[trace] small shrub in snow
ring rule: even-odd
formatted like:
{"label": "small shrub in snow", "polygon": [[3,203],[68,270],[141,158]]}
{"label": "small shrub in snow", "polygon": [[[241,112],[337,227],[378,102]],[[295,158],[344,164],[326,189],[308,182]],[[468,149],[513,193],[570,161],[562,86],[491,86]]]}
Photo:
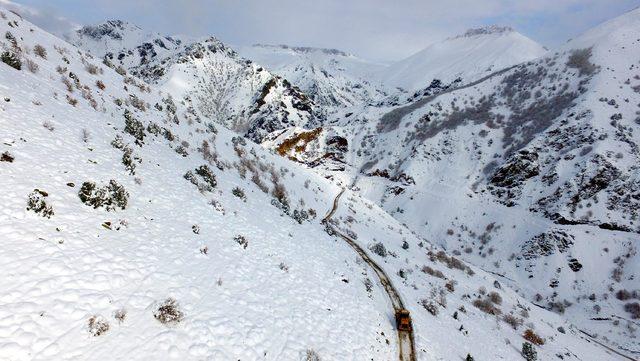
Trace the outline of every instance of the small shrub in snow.
{"label": "small shrub in snow", "polygon": [[122,161],[123,164],[130,175],[134,175],[135,174],[135,170],[137,166],[137,163],[141,163],[141,159],[138,157],[133,155],[133,152],[131,148],[127,147],[125,147],[123,152]]}
{"label": "small shrub in snow", "polygon": [[245,249],[248,247],[248,241],[245,237],[241,235],[238,235],[234,237],[234,240]]}
{"label": "small shrub in snow", "polygon": [[578,69],[580,75],[591,75],[597,71],[597,66],[590,61],[592,55],[592,51],[591,47],[586,49],[578,49],[572,51],[567,62],[567,66],[573,68]]}
{"label": "small shrub in snow", "polygon": [[40,44],[36,44],[33,50],[35,55],[43,59],[47,59],[47,52],[45,48],[41,45]]}
{"label": "small shrub in snow", "polygon": [[185,146],[181,144],[175,148],[175,152],[184,157],[186,157],[188,156],[188,152],[186,147]]}
{"label": "small shrub in snow", "polygon": [[47,197],[48,197],[48,193],[44,191],[38,189],[34,189],[34,191],[29,194],[27,202],[27,210],[30,210],[44,217],[49,218],[54,214],[53,208],[45,202]]}
{"label": "small shrub in snow", "polygon": [[292,213],[292,218],[298,222],[300,224],[301,224],[309,219],[309,215],[306,210],[302,209],[304,210],[294,210],[293,215]]}
{"label": "small shrub in snow", "polygon": [[106,86],[105,85],[101,80],[97,80],[96,83],[96,87],[100,89],[101,90],[105,90]]}
{"label": "small shrub in snow", "polygon": [[69,78],[63,76],[61,79],[62,82],[65,86],[68,92],[71,93],[74,91],[73,83],[71,82]]}
{"label": "small shrub in snow", "polygon": [[67,102],[71,105],[75,107],[77,105],[78,101],[78,100],[74,98],[69,95],[66,95]]}
{"label": "small shrub in snow", "polygon": [[503,321],[508,324],[515,330],[516,330],[523,324],[523,320],[511,314],[507,314],[503,316]]}
{"label": "small shrub in snow", "polygon": [[280,270],[285,271],[283,272],[287,272],[289,271],[289,267],[283,262],[282,261],[279,265]]}
{"label": "small shrub in snow", "polygon": [[38,64],[34,61],[30,59],[26,58],[25,61],[26,66],[29,71],[34,74],[38,72],[39,68]]}
{"label": "small shrub in snow", "polygon": [[522,356],[528,361],[536,361],[537,359],[537,353],[535,349],[532,344],[528,342],[524,342],[522,345]]}
{"label": "small shrub in snow", "polygon": [[115,180],[110,180],[109,184],[98,188],[94,182],[84,182],[78,194],[81,201],[85,204],[94,208],[104,207],[108,211],[112,211],[118,208],[125,209],[128,202],[129,194],[122,185],[118,184]]}
{"label": "small shrub in snow", "polygon": [[50,131],[54,131],[55,129],[54,125],[48,121],[44,121],[42,124],[44,128]]}
{"label": "small shrub in snow", "polygon": [[640,303],[636,302],[632,302],[634,303],[629,303],[625,304],[624,308],[626,312],[630,313],[631,318],[634,319],[640,319]]}
{"label": "small shrub in snow", "polygon": [[493,315],[500,315],[501,313],[500,309],[494,306],[493,302],[490,301],[492,300],[486,299],[475,299],[472,303],[475,307],[488,314]]}
{"label": "small shrub in snow", "polygon": [[239,187],[235,187],[234,189],[233,187],[232,194],[235,196],[243,200],[244,201],[246,201],[246,196],[243,190]]}
{"label": "small shrub in snow", "polygon": [[428,266],[424,266],[422,269],[422,273],[423,272],[437,278],[445,279],[445,278],[444,274],[440,271],[432,268]]}
{"label": "small shrub in snow", "polygon": [[211,189],[215,188],[217,185],[217,181],[215,176],[210,168],[206,165],[202,165],[195,169],[196,174],[199,175],[210,188]]}
{"label": "small shrub in snow", "polygon": [[421,299],[421,304],[428,312],[434,316],[437,316],[439,311],[438,310],[438,306],[433,302],[431,300],[423,299],[422,301]]}
{"label": "small shrub in snow", "polygon": [[321,359],[318,354],[317,352],[312,349],[308,349],[305,354],[304,361],[321,361]]}
{"label": "small shrub in snow", "polygon": [[3,162],[8,162],[10,163],[14,161],[14,157],[15,156],[11,155],[7,150],[0,155],[0,161]]}
{"label": "small shrub in snow", "polygon": [[378,242],[370,246],[370,250],[374,253],[382,257],[387,257],[388,252],[387,252],[386,248],[383,243],[379,242]]}
{"label": "small shrub in snow", "polygon": [[98,74],[99,70],[99,67],[93,64],[87,63],[85,66],[85,70],[90,74],[94,75]]}
{"label": "small shrub in snow", "polygon": [[116,73],[117,73],[122,76],[126,75],[126,70],[121,66],[119,66],[115,69]]}
{"label": "small shrub in snow", "polygon": [[492,291],[487,296],[490,301],[497,305],[501,305],[502,303],[502,298],[498,292]]}
{"label": "small shrub in snow", "polygon": [[134,137],[137,141],[142,142],[145,135],[143,123],[138,120],[134,118],[129,110],[125,110],[124,114],[125,122],[125,131]]}
{"label": "small shrub in snow", "polygon": [[99,336],[103,334],[108,331],[110,327],[108,322],[101,316],[92,316],[88,321],[88,329],[90,334],[95,337]]}
{"label": "small shrub in snow", "polygon": [[544,339],[539,336],[531,329],[527,329],[523,334],[523,338],[532,343],[539,346],[544,345],[545,342]]}
{"label": "small shrub in snow", "polygon": [[21,70],[22,66],[22,63],[19,58],[15,53],[8,51],[4,51],[0,56],[0,60],[6,64],[17,70]]}
{"label": "small shrub in snow", "polygon": [[175,299],[171,298],[168,298],[160,304],[153,314],[156,319],[163,324],[168,325],[176,324],[182,321],[184,317],[184,313],[180,309],[179,305]]}
{"label": "small shrub in snow", "polygon": [[473,357],[469,354],[468,353],[465,359],[465,361],[475,361]]}
{"label": "small shrub in snow", "polygon": [[200,228],[197,224],[193,224],[195,225],[192,225],[192,230],[194,234],[200,234]]}
{"label": "small shrub in snow", "polygon": [[121,308],[121,309],[116,310],[114,313],[114,318],[120,323],[124,322],[124,321],[126,317],[126,310]]}
{"label": "small shrub in snow", "polygon": [[85,128],[84,127],[81,131],[81,139],[84,143],[88,143],[88,142],[90,139],[91,135],[89,131]]}

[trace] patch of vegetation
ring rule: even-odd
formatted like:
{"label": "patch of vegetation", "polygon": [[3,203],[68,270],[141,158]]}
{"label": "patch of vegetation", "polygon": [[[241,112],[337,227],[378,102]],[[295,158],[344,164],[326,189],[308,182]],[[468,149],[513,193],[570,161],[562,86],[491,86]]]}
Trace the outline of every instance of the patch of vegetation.
{"label": "patch of vegetation", "polygon": [[377,242],[370,246],[369,249],[374,253],[380,256],[381,257],[387,257],[388,253],[383,243],[379,242]]}
{"label": "patch of vegetation", "polygon": [[522,349],[521,353],[523,357],[524,357],[526,361],[536,361],[537,359],[537,352],[531,343],[525,341],[522,345]]}
{"label": "patch of vegetation", "polygon": [[593,64],[590,60],[592,55],[592,48],[587,48],[585,49],[578,49],[572,51],[569,57],[566,65],[571,68],[574,68],[578,70],[581,76],[586,75],[588,76],[594,74],[598,69],[597,65]]}
{"label": "patch of vegetation", "polygon": [[27,210],[30,210],[46,218],[50,218],[54,213],[52,206],[48,205],[46,202],[46,198],[48,197],[48,193],[44,191],[38,189],[34,189],[34,191],[29,194],[27,202]]}
{"label": "patch of vegetation", "polygon": [[248,247],[248,240],[242,235],[238,235],[234,237],[234,240],[241,246],[245,249]]}
{"label": "patch of vegetation", "polygon": [[108,322],[101,316],[92,316],[88,321],[88,329],[90,334],[95,337],[99,336],[103,334],[109,330],[110,326]]}
{"label": "patch of vegetation", "polygon": [[125,122],[125,131],[134,137],[138,142],[143,142],[145,135],[145,129],[143,124],[138,120],[134,118],[129,110],[125,110],[124,114]]}
{"label": "patch of vegetation", "polygon": [[155,311],[154,310],[153,317],[161,323],[167,325],[172,325],[176,324],[180,322],[184,319],[184,313],[180,309],[178,302],[174,299],[170,297],[163,301]]}
{"label": "patch of vegetation", "polygon": [[0,161],[3,162],[7,162],[12,163],[14,160],[16,158],[7,151],[4,151],[0,156]]}
{"label": "patch of vegetation", "polygon": [[41,58],[46,60],[47,58],[47,51],[42,45],[38,44],[36,44],[33,50],[35,55]]}
{"label": "patch of vegetation", "polygon": [[544,339],[539,336],[531,329],[527,329],[523,334],[523,338],[532,343],[539,346],[544,345],[545,342]]}
{"label": "patch of vegetation", "polygon": [[488,314],[492,315],[496,315],[496,316],[501,314],[501,310],[495,306],[493,302],[489,299],[487,298],[483,299],[477,298],[479,299],[475,299],[472,303],[475,307]]}
{"label": "patch of vegetation", "polygon": [[104,207],[108,211],[113,211],[119,208],[124,210],[128,203],[129,194],[122,185],[121,185],[114,180],[110,180],[109,184],[99,187],[93,182],[87,181],[83,183],[78,195],[81,201],[85,204],[94,208]]}
{"label": "patch of vegetation", "polygon": [[21,70],[22,66],[22,63],[18,56],[13,52],[8,51],[4,51],[0,56],[0,60],[11,67],[17,70]]}

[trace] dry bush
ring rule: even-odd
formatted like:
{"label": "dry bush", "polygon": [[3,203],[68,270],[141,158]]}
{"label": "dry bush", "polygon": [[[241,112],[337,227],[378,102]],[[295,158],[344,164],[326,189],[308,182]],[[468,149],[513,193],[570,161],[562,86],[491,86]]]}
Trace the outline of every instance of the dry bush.
{"label": "dry bush", "polygon": [[100,70],[99,67],[93,64],[88,63],[85,65],[85,69],[89,74],[94,75],[98,74],[99,70]]}
{"label": "dry bush", "polygon": [[504,322],[508,324],[515,330],[517,330],[523,323],[523,319],[517,317],[511,314],[507,314],[502,317]]}
{"label": "dry bush", "polygon": [[308,349],[307,351],[306,349],[305,359],[303,360],[308,361],[321,361],[321,360],[317,352],[312,349]]}
{"label": "dry bush", "polygon": [[501,310],[494,306],[493,302],[492,302],[488,299],[475,299],[472,303],[475,307],[488,314],[495,315],[499,315],[501,314]]}
{"label": "dry bush", "polygon": [[35,55],[38,56],[43,59],[47,59],[47,52],[45,48],[41,45],[40,44],[36,44],[33,50]]}
{"label": "dry bush", "polygon": [[114,312],[114,318],[120,323],[124,322],[124,321],[126,317],[126,310],[124,309],[120,309]]}
{"label": "dry bush", "polygon": [[492,302],[497,305],[501,305],[502,303],[502,298],[499,293],[493,291],[488,294],[488,299]]}
{"label": "dry bush", "polygon": [[99,336],[103,334],[108,331],[110,327],[108,322],[103,318],[100,316],[92,316],[88,321],[88,329],[91,334],[95,337]]}
{"label": "dry bush", "polygon": [[71,93],[74,91],[74,87],[73,84],[69,78],[63,76],[62,79],[61,78],[63,84],[65,85],[68,92]]}
{"label": "dry bush", "polygon": [[640,303],[636,302],[632,302],[634,303],[629,303],[625,304],[624,309],[629,313],[630,313],[632,319],[640,319]]}
{"label": "dry bush", "polygon": [[180,310],[179,305],[176,300],[170,297],[161,303],[158,308],[153,314],[156,319],[163,324],[167,325],[174,324],[178,323],[182,321],[184,317],[184,313]]}
{"label": "dry bush", "polygon": [[527,329],[523,334],[523,338],[530,342],[539,346],[544,345],[545,342],[544,339],[539,336],[531,329]]}
{"label": "dry bush", "polygon": [[428,266],[424,266],[422,269],[422,273],[423,272],[437,278],[445,279],[445,275],[440,271],[436,269],[434,269]]}
{"label": "dry bush", "polygon": [[100,80],[97,80],[96,83],[96,87],[100,89],[100,90],[104,90],[106,87],[104,83]]}
{"label": "dry bush", "polygon": [[73,106],[75,107],[77,105],[78,101],[78,100],[74,98],[69,95],[67,95],[66,98],[68,103]]}
{"label": "dry bush", "polygon": [[38,64],[34,61],[30,59],[26,58],[25,59],[24,63],[26,64],[27,68],[30,72],[35,74],[36,73],[38,72],[39,68]]}

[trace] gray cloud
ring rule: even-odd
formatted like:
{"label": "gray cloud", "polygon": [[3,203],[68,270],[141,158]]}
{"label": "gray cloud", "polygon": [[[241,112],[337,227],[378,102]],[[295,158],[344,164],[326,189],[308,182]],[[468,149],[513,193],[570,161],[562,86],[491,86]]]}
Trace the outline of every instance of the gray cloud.
{"label": "gray cloud", "polygon": [[[226,42],[237,45],[245,45],[257,42],[340,48],[368,58],[386,60],[398,59],[409,55],[436,41],[461,32],[470,27],[495,23],[513,26],[521,32],[548,46],[556,46],[594,25],[638,6],[640,0],[538,0],[534,1],[512,0],[329,0],[187,0],[179,1],[157,0],[96,0],[89,2],[85,0],[68,0],[55,5],[45,0],[18,0],[24,4],[37,9],[39,14],[63,14],[80,23],[90,23],[112,18],[121,18],[135,23],[146,29],[167,33],[178,33],[192,35],[214,35]],[[45,16],[37,19],[46,22],[46,27],[62,28],[64,23]]]}

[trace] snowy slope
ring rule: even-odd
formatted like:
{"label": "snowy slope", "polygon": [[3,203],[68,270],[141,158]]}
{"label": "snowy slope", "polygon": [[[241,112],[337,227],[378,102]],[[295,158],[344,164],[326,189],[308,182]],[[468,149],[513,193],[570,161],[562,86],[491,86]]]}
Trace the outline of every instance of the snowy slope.
{"label": "snowy slope", "polygon": [[382,70],[378,75],[382,82],[389,86],[399,87],[409,91],[413,91],[427,87],[434,79],[438,79],[447,84],[460,77],[466,84],[498,70],[543,56],[546,51],[541,45],[508,27],[491,26],[484,28],[472,29],[463,34],[431,45],[421,51]]}
{"label": "snowy slope", "polygon": [[257,142],[270,133],[290,126],[302,126],[315,119],[312,101],[287,81],[270,73],[260,66],[242,58],[233,50],[215,38],[191,39],[176,37],[162,37],[157,34],[147,34],[136,26],[120,21],[111,21],[81,28],[70,37],[72,43],[116,66],[138,77],[172,95],[176,100],[191,103],[193,117],[204,116],[214,119],[217,123],[246,134]]}
{"label": "snowy slope", "polygon": [[297,86],[319,105],[329,108],[340,107],[345,107],[375,102],[386,96],[383,85],[372,79],[371,75],[386,66],[369,62],[347,53],[334,49],[324,49],[318,48],[263,45],[259,44],[253,46],[240,48],[239,53],[244,57],[264,66],[271,71],[282,76]]}
{"label": "snowy slope", "polygon": [[[381,287],[350,248],[326,232],[319,222],[341,187],[218,126],[206,117],[194,118],[188,103],[174,102],[164,92],[135,78],[123,76],[84,52],[4,10],[0,31],[9,35],[0,40],[3,51],[20,59],[23,67],[0,64],[1,189],[0,198],[1,277],[0,312],[0,358],[9,360],[146,359],[234,359],[297,360],[316,354],[323,360],[393,360],[397,355],[393,316]],[[545,344],[536,348],[541,360],[561,355],[564,359],[599,360],[616,357],[587,340],[560,316],[533,306],[492,275],[453,258],[410,231],[376,205],[349,191],[334,218],[336,227],[356,238],[388,272],[413,316],[418,360],[463,358],[470,352],[477,359],[517,359],[526,328],[545,338]],[[491,310],[489,315],[472,304]]]}
{"label": "snowy slope", "polygon": [[291,129],[276,138],[267,139],[265,145],[281,150],[283,144],[297,141],[298,147],[284,147],[286,155],[317,169],[324,169],[327,176],[348,182],[356,178],[360,194],[380,205],[414,232],[487,271],[494,272],[532,302],[563,315],[589,333],[629,355],[636,356],[640,351],[637,335],[638,317],[637,309],[638,245],[640,230],[638,222],[640,162],[638,126],[640,74],[637,61],[640,57],[640,10],[635,10],[596,28],[542,58],[518,65],[472,83],[438,91],[400,106],[364,107],[359,111],[338,114],[308,143],[300,141],[301,129]]}

